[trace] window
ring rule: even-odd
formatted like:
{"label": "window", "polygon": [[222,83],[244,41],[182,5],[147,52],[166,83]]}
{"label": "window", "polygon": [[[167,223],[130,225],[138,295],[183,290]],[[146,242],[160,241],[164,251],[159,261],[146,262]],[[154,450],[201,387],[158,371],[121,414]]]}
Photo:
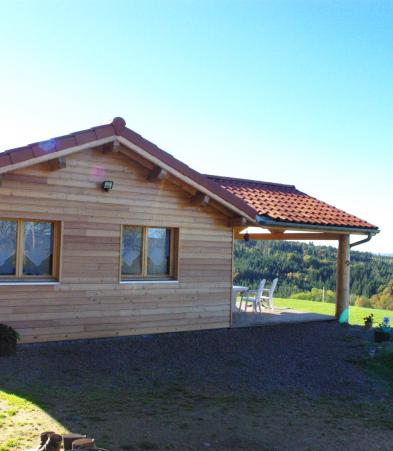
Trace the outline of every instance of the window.
{"label": "window", "polygon": [[60,228],[59,223],[46,221],[28,220],[0,219],[0,279],[21,280],[25,279],[44,280],[53,279],[58,276],[59,246]]}
{"label": "window", "polygon": [[178,230],[172,228],[152,227],[132,226],[124,225],[122,231],[121,279],[126,280],[149,279],[153,280],[158,279],[174,279],[176,275],[177,247],[178,237]]}

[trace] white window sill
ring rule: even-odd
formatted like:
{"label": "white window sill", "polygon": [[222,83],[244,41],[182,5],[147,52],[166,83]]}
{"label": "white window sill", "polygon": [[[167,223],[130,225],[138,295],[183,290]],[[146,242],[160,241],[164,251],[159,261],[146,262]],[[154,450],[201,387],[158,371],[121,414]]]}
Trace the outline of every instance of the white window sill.
{"label": "white window sill", "polygon": [[9,282],[0,282],[0,286],[34,286],[53,285],[58,285],[61,283],[58,281],[40,281],[42,282],[36,281],[11,281]]}
{"label": "white window sill", "polygon": [[178,285],[180,281],[176,280],[128,280],[123,280],[119,282],[122,285],[142,285],[157,284],[161,284]]}

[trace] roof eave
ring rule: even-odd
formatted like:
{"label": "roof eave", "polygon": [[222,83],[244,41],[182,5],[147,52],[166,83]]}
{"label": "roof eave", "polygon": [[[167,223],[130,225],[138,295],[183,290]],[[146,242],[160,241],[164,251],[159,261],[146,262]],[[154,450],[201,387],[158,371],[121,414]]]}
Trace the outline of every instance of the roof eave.
{"label": "roof eave", "polygon": [[116,140],[118,136],[115,135],[87,142],[83,144],[70,147],[60,150],[56,150],[43,155],[16,162],[0,168],[0,175],[5,174],[12,171],[25,168],[34,165],[46,162],[56,158],[63,157],[81,151],[94,147],[103,146],[101,145],[107,144]]}
{"label": "roof eave", "polygon": [[373,228],[371,227],[356,227],[346,226],[326,225],[316,224],[298,223],[292,222],[278,221],[266,216],[262,215],[257,215],[256,219],[257,223],[266,227],[277,227],[289,229],[303,230],[308,231],[313,230],[322,232],[333,232],[353,234],[368,235],[374,236],[380,232],[378,227]]}
{"label": "roof eave", "polygon": [[[133,142],[127,135],[127,132],[134,133],[130,130],[125,128],[118,130],[115,128],[116,134],[100,139],[95,139],[79,145],[68,147],[64,149],[53,151],[43,155],[31,158],[5,166],[0,168],[0,175],[37,164],[46,162],[53,159],[66,156],[87,149],[100,146],[114,141],[118,141],[127,147],[153,163],[162,167],[174,176],[180,179],[191,186],[208,195],[217,202],[235,214],[245,218],[252,224],[256,223],[256,211],[242,202],[233,195],[226,191],[218,185],[214,183],[214,191],[208,186],[204,186],[202,179],[205,176],[196,177],[199,174],[189,168],[189,171],[196,174],[194,178],[175,169],[171,164],[152,154],[152,152]],[[146,143],[152,146],[154,145],[141,137],[142,144]],[[213,181],[206,179],[207,185]],[[158,152],[165,152],[157,148]]]}
{"label": "roof eave", "polygon": [[[144,158],[168,171],[172,175],[207,195],[231,211],[240,216],[245,217],[250,223],[256,223],[256,217],[254,209],[245,204],[241,206],[241,202],[235,196],[230,193],[225,191],[218,185],[213,188],[221,193],[215,193],[203,184],[180,171],[176,169],[170,164],[169,164],[142,147],[136,144],[126,136],[121,135],[117,137],[118,141]],[[204,177],[201,173],[200,177]]]}

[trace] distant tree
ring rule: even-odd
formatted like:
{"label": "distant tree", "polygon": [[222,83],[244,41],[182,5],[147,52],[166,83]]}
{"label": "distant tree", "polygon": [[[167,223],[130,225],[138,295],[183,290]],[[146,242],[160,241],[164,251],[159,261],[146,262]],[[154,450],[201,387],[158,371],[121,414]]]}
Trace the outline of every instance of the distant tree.
{"label": "distant tree", "polygon": [[380,289],[379,293],[371,297],[371,304],[373,308],[375,308],[388,309],[393,310],[393,278],[392,278],[385,287]]}
{"label": "distant tree", "polygon": [[[278,276],[279,280],[276,296],[287,297],[299,294],[300,298],[322,300],[322,289],[325,289],[325,302],[335,302],[336,264],[337,249],[329,246],[316,246],[312,244],[283,241],[255,241],[243,242],[237,241],[235,245],[234,260],[234,279],[236,283],[256,288],[260,280],[264,278],[270,281]],[[365,252],[351,251],[351,284],[350,291],[355,297],[351,297],[351,305],[361,305],[385,306],[393,310],[393,304],[387,284],[393,279],[393,258],[378,256]]]}

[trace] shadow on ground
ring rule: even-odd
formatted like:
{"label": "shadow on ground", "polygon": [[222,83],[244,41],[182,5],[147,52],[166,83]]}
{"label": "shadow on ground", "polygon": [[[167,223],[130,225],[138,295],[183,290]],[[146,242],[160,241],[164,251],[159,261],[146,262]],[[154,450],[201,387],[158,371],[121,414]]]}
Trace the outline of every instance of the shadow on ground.
{"label": "shadow on ground", "polygon": [[[115,451],[153,449],[193,450],[212,449],[216,450],[329,449],[392,449],[382,447],[393,440],[393,416],[391,398],[382,386],[368,377],[356,362],[365,357],[365,337],[361,327],[340,327],[334,322],[311,323],[123,338],[21,346],[16,357],[0,360],[1,390],[32,402],[58,422],[61,429],[93,435],[99,445]],[[38,423],[26,429],[21,425],[25,439],[9,449],[17,450],[34,440],[41,428]],[[16,431],[0,429],[0,436],[4,440]]]}

